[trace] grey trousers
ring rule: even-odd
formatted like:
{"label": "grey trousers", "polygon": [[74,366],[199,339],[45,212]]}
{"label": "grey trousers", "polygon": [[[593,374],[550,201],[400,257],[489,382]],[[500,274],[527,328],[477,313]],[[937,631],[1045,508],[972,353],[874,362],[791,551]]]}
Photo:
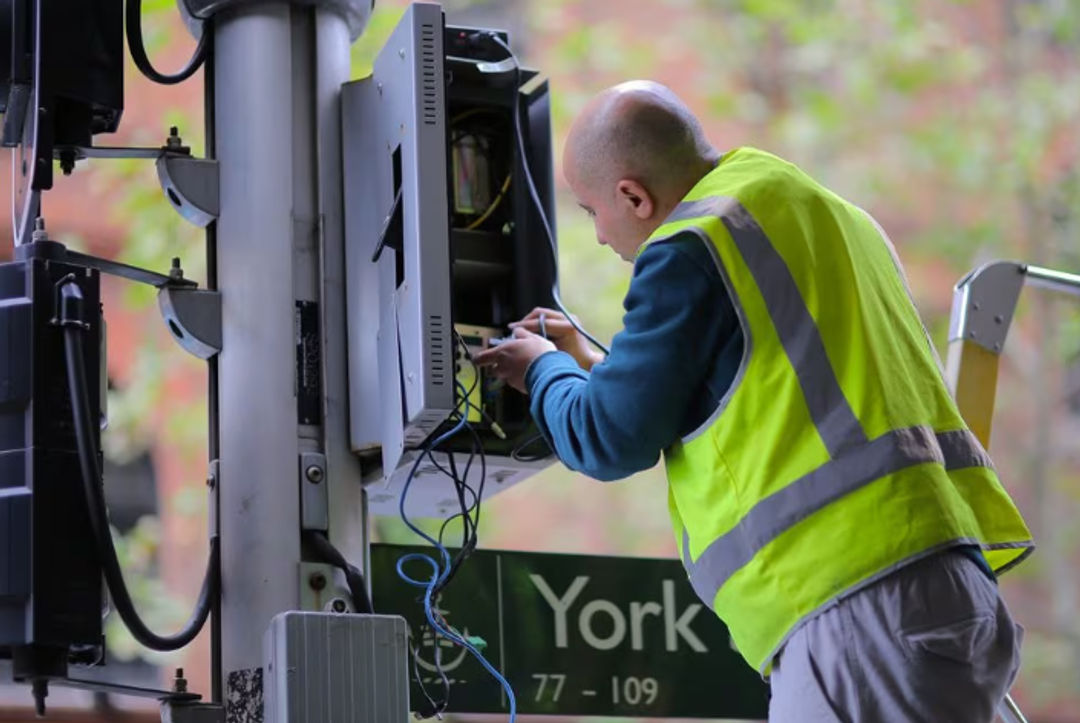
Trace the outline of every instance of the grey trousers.
{"label": "grey trousers", "polygon": [[784,645],[773,664],[769,723],[917,723],[989,723],[1018,672],[1022,630],[1012,619],[996,587],[971,559],[956,551],[945,551],[912,563],[838,602],[798,628]]}

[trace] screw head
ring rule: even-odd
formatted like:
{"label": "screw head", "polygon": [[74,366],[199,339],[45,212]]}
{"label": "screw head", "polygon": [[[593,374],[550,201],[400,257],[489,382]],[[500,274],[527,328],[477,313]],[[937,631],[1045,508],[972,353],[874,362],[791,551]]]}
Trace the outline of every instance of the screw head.
{"label": "screw head", "polygon": [[347,605],[343,599],[339,598],[335,598],[331,604],[331,609],[336,613],[343,613],[347,611]]}
{"label": "screw head", "polygon": [[318,591],[322,590],[326,587],[327,581],[326,576],[321,572],[314,572],[309,577],[309,586],[314,590]]}
{"label": "screw head", "polygon": [[308,481],[314,484],[318,484],[322,482],[324,478],[324,472],[322,468],[316,465],[309,465],[305,471],[305,475]]}

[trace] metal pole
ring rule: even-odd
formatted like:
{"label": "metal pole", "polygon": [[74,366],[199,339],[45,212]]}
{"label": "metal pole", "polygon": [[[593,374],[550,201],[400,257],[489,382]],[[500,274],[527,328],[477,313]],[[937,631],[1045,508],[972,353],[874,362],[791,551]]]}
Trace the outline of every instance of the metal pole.
{"label": "metal pole", "polygon": [[320,226],[321,292],[324,390],[325,400],[324,450],[326,455],[329,502],[329,533],[331,541],[354,564],[361,568],[370,585],[367,560],[368,534],[365,495],[359,482],[361,475],[359,460],[350,449],[349,430],[345,272],[343,176],[342,164],[341,85],[350,79],[350,30],[340,13],[322,7],[315,11],[316,67],[315,114]]}
{"label": "metal pole", "polygon": [[[213,128],[220,173],[220,214],[216,226],[216,280],[222,292],[223,349],[218,360],[219,476],[222,571],[221,664],[230,719],[262,718],[263,638],[275,614],[301,608],[301,486],[322,479],[328,498],[330,539],[354,564],[362,565],[366,557],[367,531],[359,463],[349,448],[348,426],[340,87],[349,76],[349,44],[361,30],[371,4],[365,0],[284,1],[236,0],[218,3],[195,0],[195,9],[214,9]],[[312,344],[297,341],[318,335],[318,363],[311,363]],[[325,475],[307,474],[310,461],[323,459]],[[317,323],[308,326],[313,307],[317,309]]]}
{"label": "metal pole", "polygon": [[[216,159],[214,112],[214,49],[212,39],[209,43],[203,71],[204,95],[205,155],[209,159]],[[219,437],[218,358],[216,354],[208,360],[208,450],[210,461],[219,459]],[[223,703],[223,683],[221,669],[221,603],[218,595],[211,612],[211,702]],[[206,288],[212,290],[218,290],[217,263],[217,224],[215,220],[206,227]],[[218,507],[216,500],[218,495],[217,480],[208,469],[208,482],[211,486],[209,492],[215,511]],[[216,553],[219,559],[218,567],[220,571],[220,545]],[[211,534],[217,534],[216,528]]]}
{"label": "metal pole", "polygon": [[220,437],[220,503],[222,566],[222,662],[230,713],[238,706],[240,716],[261,708],[262,638],[276,612],[299,608],[300,517],[298,507],[298,443],[294,325],[294,184],[305,184],[305,179],[294,177],[294,90],[291,9],[286,1],[234,6],[214,16],[216,149],[220,165],[221,212],[217,225],[218,282],[222,292],[223,349],[219,361]]}
{"label": "metal pole", "polygon": [[1074,295],[1080,295],[1080,275],[1041,267],[1028,265],[1024,269],[1028,283],[1035,286]]}

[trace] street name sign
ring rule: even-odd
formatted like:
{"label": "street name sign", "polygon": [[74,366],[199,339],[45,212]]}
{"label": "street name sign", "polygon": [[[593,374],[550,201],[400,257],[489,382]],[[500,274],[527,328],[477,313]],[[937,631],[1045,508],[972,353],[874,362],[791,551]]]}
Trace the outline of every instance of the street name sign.
{"label": "street name sign", "polygon": [[[448,623],[463,634],[483,639],[485,657],[506,676],[516,694],[518,713],[558,715],[608,715],[644,717],[763,719],[767,713],[768,687],[731,646],[727,629],[693,592],[679,560],[669,560],[477,550],[473,553],[444,593],[438,607]],[[434,663],[434,645],[438,643],[442,668],[450,683],[449,711],[492,714],[508,711],[507,699],[499,684],[464,650],[445,640],[436,641],[424,619],[421,589],[403,582],[394,570],[400,557],[413,552],[438,555],[432,548],[377,544],[371,547],[373,602],[377,612],[405,616],[420,651],[415,665],[430,695],[441,700],[444,688]],[[417,580],[430,578],[430,567],[416,560],[405,564],[405,571]],[[414,680],[411,698],[414,711],[425,698]]]}

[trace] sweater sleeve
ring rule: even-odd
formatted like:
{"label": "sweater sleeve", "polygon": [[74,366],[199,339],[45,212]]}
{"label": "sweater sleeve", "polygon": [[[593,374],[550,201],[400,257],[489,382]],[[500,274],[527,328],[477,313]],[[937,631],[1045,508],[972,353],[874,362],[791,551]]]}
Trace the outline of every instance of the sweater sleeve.
{"label": "sweater sleeve", "polygon": [[534,361],[526,375],[532,414],[543,434],[566,466],[600,480],[616,480],[655,465],[662,451],[707,417],[735,377],[737,362],[730,361],[733,338],[741,350],[741,329],[710,251],[696,234],[682,234],[646,248],[638,257],[624,305],[624,329],[614,337],[609,356],[589,373],[579,368],[571,356],[561,352],[548,352]]}

